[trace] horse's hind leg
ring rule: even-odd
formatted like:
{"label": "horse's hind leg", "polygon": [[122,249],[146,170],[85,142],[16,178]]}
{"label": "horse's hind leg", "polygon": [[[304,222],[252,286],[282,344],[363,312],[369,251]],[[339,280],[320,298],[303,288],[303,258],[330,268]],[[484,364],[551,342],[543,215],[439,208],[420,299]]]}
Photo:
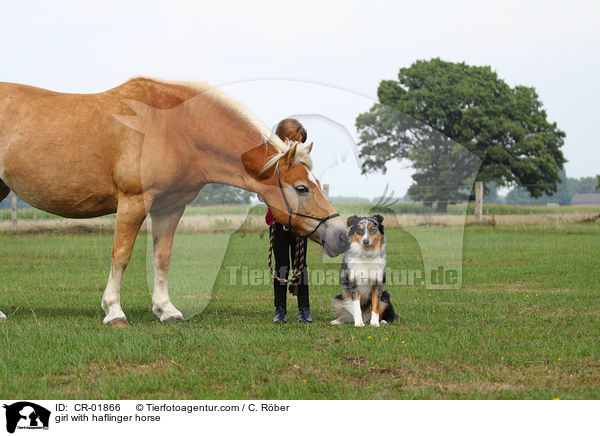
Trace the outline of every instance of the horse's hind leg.
{"label": "horse's hind leg", "polygon": [[[7,197],[10,192],[10,188],[1,180],[0,181],[0,202],[5,198]],[[4,322],[6,320],[6,316],[0,311],[0,322]]]}
{"label": "horse's hind leg", "polygon": [[173,238],[179,221],[186,207],[182,207],[177,209],[166,212],[151,212],[152,224],[153,246],[154,279],[153,304],[152,310],[154,314],[158,316],[161,322],[183,322],[183,317],[180,311],[171,303],[168,291],[168,272],[171,258]]}
{"label": "horse's hind leg", "polygon": [[120,290],[123,274],[129,262],[134,243],[142,223],[146,215],[143,196],[128,197],[121,194],[118,202],[115,233],[112,254],[112,260],[110,273],[107,285],[102,300],[102,307],[106,314],[103,323],[119,327],[129,326],[120,304]]}

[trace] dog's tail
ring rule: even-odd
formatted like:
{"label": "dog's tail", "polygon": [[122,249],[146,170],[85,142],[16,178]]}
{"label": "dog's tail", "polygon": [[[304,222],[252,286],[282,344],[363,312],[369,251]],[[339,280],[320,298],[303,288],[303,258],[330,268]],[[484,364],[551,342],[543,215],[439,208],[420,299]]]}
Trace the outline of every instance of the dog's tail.
{"label": "dog's tail", "polygon": [[395,319],[401,316],[397,313],[396,313],[394,308],[392,304],[390,295],[387,291],[383,291],[380,297],[381,302],[385,304],[385,309],[381,315],[381,319],[389,323],[393,322]]}
{"label": "dog's tail", "polygon": [[333,298],[331,303],[333,309],[337,316],[337,320],[344,323],[353,321],[352,310],[352,304],[350,299],[345,299],[341,294]]}

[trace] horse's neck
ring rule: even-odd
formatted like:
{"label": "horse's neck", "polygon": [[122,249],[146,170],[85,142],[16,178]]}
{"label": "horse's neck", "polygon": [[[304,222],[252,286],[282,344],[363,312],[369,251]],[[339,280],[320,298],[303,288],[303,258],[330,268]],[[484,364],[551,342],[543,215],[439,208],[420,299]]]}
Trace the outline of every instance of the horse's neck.
{"label": "horse's neck", "polygon": [[279,151],[275,146],[271,144],[261,131],[246,122],[226,119],[212,120],[209,134],[203,127],[206,137],[199,138],[200,148],[204,157],[211,157],[202,162],[205,176],[208,182],[221,183],[258,193],[262,192],[264,181],[261,177],[261,171],[270,158]]}

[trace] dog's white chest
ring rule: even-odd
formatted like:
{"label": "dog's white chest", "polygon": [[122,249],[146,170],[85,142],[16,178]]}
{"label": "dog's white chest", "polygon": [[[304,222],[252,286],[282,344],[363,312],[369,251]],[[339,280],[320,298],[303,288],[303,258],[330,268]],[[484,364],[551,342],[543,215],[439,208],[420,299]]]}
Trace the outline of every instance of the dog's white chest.
{"label": "dog's white chest", "polygon": [[386,259],[378,256],[370,257],[364,257],[350,257],[346,259],[350,281],[354,283],[360,294],[363,295],[370,293],[374,285],[379,284],[383,284],[383,278],[386,265]]}

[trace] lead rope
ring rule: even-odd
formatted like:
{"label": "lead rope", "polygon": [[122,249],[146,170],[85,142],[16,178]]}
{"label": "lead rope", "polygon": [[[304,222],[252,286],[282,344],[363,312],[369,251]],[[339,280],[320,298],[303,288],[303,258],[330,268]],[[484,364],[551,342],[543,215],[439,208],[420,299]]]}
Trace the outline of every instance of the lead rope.
{"label": "lead rope", "polygon": [[296,233],[296,246],[295,255],[293,261],[293,265],[294,271],[291,278],[288,279],[284,278],[279,278],[274,271],[272,267],[272,258],[274,234],[273,229],[270,229],[270,239],[268,257],[268,263],[270,272],[273,278],[277,280],[281,283],[290,283],[289,291],[295,296],[297,296],[298,290],[298,283],[303,267],[305,256],[306,254],[304,248],[304,239],[305,238]]}

